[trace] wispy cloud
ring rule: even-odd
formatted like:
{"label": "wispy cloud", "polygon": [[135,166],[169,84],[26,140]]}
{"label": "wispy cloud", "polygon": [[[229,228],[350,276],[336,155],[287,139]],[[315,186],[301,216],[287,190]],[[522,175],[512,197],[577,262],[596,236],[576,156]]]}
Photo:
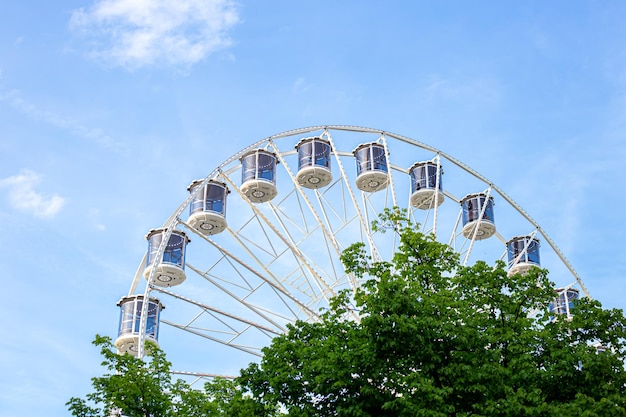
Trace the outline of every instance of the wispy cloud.
{"label": "wispy cloud", "polygon": [[57,113],[37,106],[25,99],[19,90],[14,89],[10,91],[4,91],[0,90],[0,103],[5,102],[16,110],[36,120],[44,122],[65,130],[73,134],[88,140],[92,141],[105,148],[110,149],[121,154],[126,154],[128,151],[128,147],[125,143],[117,141],[98,128],[93,128],[85,126],[75,119]]}
{"label": "wispy cloud", "polygon": [[106,231],[106,225],[101,222],[99,220],[101,216],[100,214],[100,210],[95,208],[91,208],[87,213],[88,217],[91,221],[95,229],[102,232]]}
{"label": "wispy cloud", "polygon": [[0,180],[0,188],[8,188],[8,198],[11,205],[15,208],[32,214],[37,217],[48,218],[55,216],[60,211],[66,200],[55,193],[49,197],[35,190],[35,186],[41,182],[41,176],[30,170],[22,170],[20,174]]}
{"label": "wispy cloud", "polygon": [[293,83],[292,87],[292,91],[295,93],[305,93],[309,91],[310,90],[312,86],[305,78],[301,77],[300,77]]}
{"label": "wispy cloud", "polygon": [[471,100],[474,106],[477,102],[486,105],[497,105],[501,99],[501,88],[498,80],[491,78],[467,78],[462,80],[443,76],[436,74],[430,76],[425,91],[429,100],[462,101]]}
{"label": "wispy cloud", "polygon": [[215,51],[230,45],[231,41],[227,34],[228,30],[240,21],[235,2],[228,0],[99,0],[89,9],[81,8],[73,12],[70,23],[72,29],[82,32],[93,39],[93,46],[90,52],[91,56],[108,64],[133,69],[151,65],[187,66],[196,63]]}

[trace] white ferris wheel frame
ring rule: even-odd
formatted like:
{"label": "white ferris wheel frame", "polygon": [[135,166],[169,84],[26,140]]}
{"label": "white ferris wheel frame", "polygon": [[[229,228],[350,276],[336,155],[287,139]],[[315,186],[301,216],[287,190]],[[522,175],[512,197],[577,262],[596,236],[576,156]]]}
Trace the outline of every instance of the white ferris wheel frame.
{"label": "white ferris wheel frame", "polygon": [[[326,125],[307,127],[286,131],[257,141],[229,157],[202,180],[202,185],[216,179],[226,184],[233,192],[231,198],[238,198],[247,204],[255,221],[296,259],[299,272],[295,275],[308,277],[308,284],[317,299],[302,300],[302,294],[293,294],[290,285],[285,284],[255,253],[258,248],[238,230],[227,227],[232,240],[239,244],[236,250],[222,245],[217,239],[197,233],[193,239],[209,245],[237,268],[251,274],[294,311],[294,316],[313,321],[319,312],[314,310],[335,295],[337,280],[331,282],[319,273],[320,267],[300,249],[299,240],[290,233],[289,216],[280,208],[280,201],[257,204],[251,203],[240,190],[238,181],[233,179],[241,166],[237,161],[248,152],[257,149],[267,149],[275,154],[284,175],[290,180],[301,211],[296,217],[312,216],[316,225],[302,235],[315,232],[323,237],[328,256],[338,258],[343,248],[337,241],[337,230],[333,229],[328,217],[333,214],[316,207],[334,205],[324,201],[324,191],[303,189],[295,179],[295,173],[287,159],[298,153],[293,146],[288,150],[276,144],[282,139],[314,134],[329,141],[337,178],[332,183],[341,188],[344,201],[337,205],[352,205],[355,212],[350,221],[359,225],[362,233],[354,239],[366,242],[373,259],[381,259],[370,226],[373,219],[367,208],[370,196],[354,188],[344,162],[354,155],[336,144],[334,137],[344,132],[369,135],[384,146],[389,168],[389,185],[387,189],[387,205],[400,206],[393,173],[408,174],[408,169],[394,164],[388,141],[393,140],[422,150],[431,154],[439,172],[442,160],[457,167],[486,186],[485,195],[496,197],[514,209],[529,225],[531,238],[538,237],[548,246],[569,272],[574,281],[569,286],[577,284],[586,298],[590,296],[582,280],[564,254],[536,221],[498,186],[459,160],[429,145],[392,132],[372,128],[340,125]],[[229,288],[230,284],[214,277],[204,268],[199,268],[189,261],[185,264],[187,272],[199,275],[218,291],[255,314],[260,320],[253,320],[153,284],[157,268],[152,268],[146,280],[143,299],[148,300],[151,292],[155,291],[199,308],[199,314],[208,314],[223,322],[234,321],[242,326],[240,330],[227,326],[230,330],[218,335],[204,329],[195,328],[191,323],[178,323],[162,319],[161,322],[204,338],[261,357],[260,347],[237,343],[238,338],[246,331],[253,328],[271,338],[285,331],[285,322],[293,322],[293,317],[281,316],[256,305],[245,296],[239,296]],[[155,257],[155,262],[160,262],[171,234],[178,226],[193,231],[183,218],[185,212],[201,187],[196,187],[163,224],[164,236]],[[449,243],[463,255],[463,262],[467,263],[476,242],[477,226],[472,239],[465,239],[460,248],[456,246],[455,233],[461,218],[460,210]],[[144,356],[144,344],[147,322],[148,302],[143,302],[139,334],[138,357]],[[127,295],[136,294],[142,280],[147,257],[147,252],[139,264]],[[440,209],[436,206],[426,211],[431,225],[429,231],[436,235]],[[175,371],[180,374],[202,378],[216,375],[202,372]],[[360,285],[354,277],[346,276],[343,285],[354,289]],[[459,204],[462,196],[455,196],[444,187],[442,193],[448,199]],[[507,240],[496,232],[496,237],[503,245]],[[434,189],[439,193],[439,182]],[[358,320],[358,314],[354,312],[354,318]]]}

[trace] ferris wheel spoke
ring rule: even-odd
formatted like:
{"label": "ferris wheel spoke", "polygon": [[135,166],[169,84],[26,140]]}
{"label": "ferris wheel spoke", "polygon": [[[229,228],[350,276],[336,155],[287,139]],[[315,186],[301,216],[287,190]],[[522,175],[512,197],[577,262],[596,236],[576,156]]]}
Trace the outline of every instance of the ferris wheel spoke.
{"label": "ferris wheel spoke", "polygon": [[255,276],[282,291],[287,292],[279,280],[252,251],[248,250],[248,246],[238,239],[239,235],[231,231],[231,235],[235,238],[240,247],[246,251],[267,276],[263,274],[258,270],[254,268],[232,252],[208,237],[199,234],[200,238],[207,242],[219,252],[221,256],[212,266],[202,273],[202,275],[208,275],[216,268],[220,261],[225,260],[232,267],[232,271],[237,274],[245,285],[240,285],[235,283],[231,280],[224,280],[224,282],[228,282],[232,285],[249,290],[252,286],[246,279],[233,262],[250,272]]}
{"label": "ferris wheel spoke", "polygon": [[164,319],[162,322],[173,327],[184,331],[227,346],[234,348],[258,357],[262,356],[261,350],[260,348],[245,346],[233,343],[219,338],[212,335],[201,332],[197,330],[182,326],[180,324],[174,323]]}
{"label": "ferris wheel spoke", "polygon": [[185,371],[177,370],[173,370],[169,372],[174,375],[191,376],[195,378],[189,382],[190,387],[193,387],[194,384],[200,381],[204,380],[208,381],[212,380],[216,378],[229,379],[235,379],[236,377],[232,375],[227,375],[212,373],[208,373]]}
{"label": "ferris wheel spoke", "polygon": [[[278,207],[270,203],[270,205],[278,221],[281,225],[285,233],[290,239],[294,246],[299,248],[308,245],[314,245],[319,247],[320,240],[324,243],[328,256],[326,259],[332,259],[333,256],[339,259],[341,252],[334,237],[328,230],[316,212],[313,212],[317,224],[309,226],[307,231],[297,228],[301,235],[297,237],[292,235],[289,231],[285,220],[293,222],[290,216]],[[324,281],[323,287],[328,288],[332,288],[334,282],[338,282],[339,278],[336,267],[335,262],[330,262],[330,271],[320,264],[316,262],[314,258],[307,256],[306,252],[302,250],[302,254],[306,260]],[[324,288],[319,287],[319,291],[323,292]]]}
{"label": "ferris wheel spoke", "polygon": [[[190,269],[205,279],[224,294],[227,295],[260,317],[277,327],[282,328],[284,327],[262,311],[263,310],[256,305],[248,301],[251,295],[255,293],[261,285],[268,285],[284,306],[290,310],[292,314],[291,318],[297,318],[298,314],[291,308],[291,303],[296,305],[304,312],[314,316],[317,314],[312,311],[304,304],[300,302],[294,297],[283,289],[275,286],[267,280],[263,280],[257,287],[252,288],[240,295],[237,294],[223,284],[216,280],[208,274],[197,269],[190,265],[189,266]],[[287,302],[288,299],[292,303]]]}
{"label": "ferris wheel spoke", "polygon": [[[345,185],[340,178],[335,184],[331,184],[326,191],[322,193],[316,190],[316,195],[320,209],[324,216],[328,228],[333,236],[336,236],[336,233],[347,225],[355,221],[360,221],[357,212],[348,212],[348,207],[346,199],[346,194]],[[331,191],[332,187],[338,187],[339,201],[342,204],[333,203],[328,199],[329,195],[327,191]]]}
{"label": "ferris wheel spoke", "polygon": [[[249,206],[254,212],[256,217],[258,218],[267,239],[271,243],[269,236],[265,231],[265,225],[272,231],[274,236],[290,249],[291,253],[302,270],[303,275],[307,277],[307,273],[314,278],[315,282],[319,283],[323,288],[322,292],[325,298],[328,300],[336,294],[333,289],[327,286],[323,280],[311,266],[305,260],[299,248],[295,246],[288,236],[280,232],[280,230],[253,204],[249,202]],[[229,179],[227,179],[231,186],[240,194],[243,199],[247,200],[247,198],[235,184]]]}
{"label": "ferris wheel spoke", "polygon": [[[288,234],[287,230],[291,228],[295,229],[294,232],[305,236],[311,234],[311,229],[319,225],[309,225],[309,221],[306,219],[300,199],[296,194],[294,198],[296,201],[298,210],[295,210],[291,207],[284,207],[279,204],[274,204],[270,201],[268,204],[272,211],[276,220],[281,226],[284,232]],[[301,215],[299,216],[292,216],[294,212]],[[289,227],[286,227],[288,223]]]}
{"label": "ferris wheel spoke", "polygon": [[[242,249],[259,265],[269,278],[266,277],[249,266],[232,253],[227,251],[223,248],[218,246],[222,252],[228,255],[229,259],[232,259],[252,272],[257,276],[282,293],[298,304],[305,305],[300,302],[286,289],[285,284],[284,276],[279,277],[269,268],[274,262],[280,258],[280,254],[275,254],[272,261],[266,262],[262,262],[251,249],[240,240],[238,235],[233,233],[233,236],[239,244]],[[283,249],[283,253],[287,252]],[[315,312],[310,314],[315,315]]]}
{"label": "ferris wheel spoke", "polygon": [[[305,209],[300,200],[300,198],[303,200],[308,211],[314,218],[317,225],[323,233],[327,243],[329,242],[335,249],[337,255],[341,255],[341,251],[338,246],[336,241],[327,229],[328,222],[324,223],[315,209],[307,195],[296,179],[285,158],[279,153],[277,155],[290,178],[297,192],[296,196],[298,200],[298,204],[304,225],[307,226],[306,216],[304,215]],[[285,210],[281,213],[288,219],[290,219],[289,215]],[[293,222],[295,226],[297,222]],[[271,207],[274,207],[273,203]],[[308,232],[308,227],[306,227],[306,228]]]}
{"label": "ferris wheel spoke", "polygon": [[[254,322],[245,318],[205,304],[200,302],[163,288],[159,288],[155,287],[154,290],[193,305],[200,308],[202,312],[207,312],[224,324],[230,327],[224,320],[220,320],[218,317],[224,317],[256,328],[270,334],[277,335],[282,333],[285,329],[281,326],[271,328],[257,322]],[[192,321],[187,325],[182,327],[188,327]]]}

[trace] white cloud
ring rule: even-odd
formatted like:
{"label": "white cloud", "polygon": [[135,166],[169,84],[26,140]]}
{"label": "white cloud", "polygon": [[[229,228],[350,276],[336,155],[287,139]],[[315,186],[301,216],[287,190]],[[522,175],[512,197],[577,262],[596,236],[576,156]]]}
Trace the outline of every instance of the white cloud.
{"label": "white cloud", "polygon": [[94,46],[91,52],[92,56],[109,64],[132,69],[150,65],[190,65],[196,63],[215,51],[232,44],[226,32],[239,21],[238,9],[232,0],[99,0],[89,9],[78,9],[73,12],[69,27],[94,37]]}
{"label": "white cloud", "polygon": [[22,170],[20,174],[0,180],[0,187],[4,188],[8,188],[8,196],[10,204],[16,209],[25,211],[31,213],[37,217],[46,218],[52,217],[60,211],[66,201],[56,193],[51,196],[46,196],[36,191],[34,187],[41,181],[41,177],[36,173],[30,170]]}

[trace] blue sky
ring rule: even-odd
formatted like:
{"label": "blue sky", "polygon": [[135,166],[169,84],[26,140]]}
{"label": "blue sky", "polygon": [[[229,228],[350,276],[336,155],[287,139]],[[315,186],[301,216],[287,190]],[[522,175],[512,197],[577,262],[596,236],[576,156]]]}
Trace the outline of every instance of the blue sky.
{"label": "blue sky", "polygon": [[115,336],[118,314],[115,303],[125,294],[146,248],[144,237],[149,229],[160,226],[187,196],[186,186],[194,179],[203,177],[237,151],[262,138],[294,128],[329,124],[366,126],[398,133],[431,145],[459,159],[493,181],[535,218],[559,245],[583,279],[592,296],[608,307],[626,308],[626,255],[622,251],[626,142],[626,3],[619,1],[434,2],[418,1],[269,1],[157,0],[67,0],[51,1],[0,2],[0,216],[2,291],[0,338],[0,417],[66,415],[64,404],[70,396],[83,396],[89,389],[89,378],[100,373],[98,352],[90,345],[96,333]]}

